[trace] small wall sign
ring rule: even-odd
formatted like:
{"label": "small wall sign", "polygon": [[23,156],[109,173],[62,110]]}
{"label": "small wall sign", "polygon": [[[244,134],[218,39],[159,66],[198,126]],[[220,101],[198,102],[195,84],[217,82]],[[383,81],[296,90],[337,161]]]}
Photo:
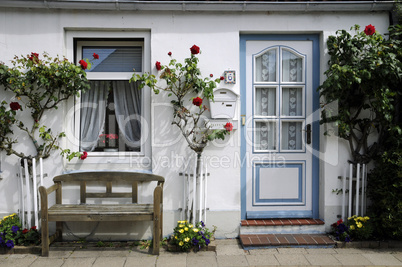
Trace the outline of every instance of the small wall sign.
{"label": "small wall sign", "polygon": [[236,80],[235,71],[225,71],[224,73],[225,83],[228,84],[235,84],[236,82]]}

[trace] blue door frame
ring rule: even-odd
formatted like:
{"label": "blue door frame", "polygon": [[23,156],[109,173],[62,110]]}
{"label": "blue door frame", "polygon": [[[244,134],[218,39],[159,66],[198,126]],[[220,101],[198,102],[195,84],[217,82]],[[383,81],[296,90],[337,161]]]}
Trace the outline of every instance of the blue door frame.
{"label": "blue door frame", "polygon": [[[254,34],[242,34],[240,37],[240,80],[241,114],[246,114],[246,87],[246,45],[247,41],[304,41],[308,40],[312,41],[313,49],[313,79],[312,83],[313,87],[312,93],[313,103],[312,146],[313,151],[312,156],[312,210],[313,218],[319,218],[319,144],[319,110],[320,106],[319,101],[319,93],[317,89],[319,85],[320,67],[320,59],[319,34],[294,34],[290,35],[274,34],[266,34],[262,35]],[[246,170],[247,164],[241,167],[241,219],[246,219]],[[246,155],[245,132],[242,128],[241,133],[241,163]]]}

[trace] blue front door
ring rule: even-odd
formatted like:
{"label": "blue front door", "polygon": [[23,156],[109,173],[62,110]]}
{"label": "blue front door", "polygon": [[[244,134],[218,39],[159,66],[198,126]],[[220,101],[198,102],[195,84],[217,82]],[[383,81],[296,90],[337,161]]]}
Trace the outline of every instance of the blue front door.
{"label": "blue front door", "polygon": [[317,89],[319,81],[319,59],[318,36],[314,35],[241,35],[241,118],[241,144],[242,168],[241,173],[242,203],[242,219],[259,218],[267,218],[318,217],[318,164],[319,134],[318,114],[319,102]]}

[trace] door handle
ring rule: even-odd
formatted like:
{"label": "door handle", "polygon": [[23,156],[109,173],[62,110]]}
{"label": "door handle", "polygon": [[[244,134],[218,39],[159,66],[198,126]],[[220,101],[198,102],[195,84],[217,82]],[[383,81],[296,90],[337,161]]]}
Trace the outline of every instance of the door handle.
{"label": "door handle", "polygon": [[311,124],[307,124],[306,126],[306,130],[305,130],[307,135],[306,138],[306,142],[307,144],[311,144],[311,132],[312,132],[311,128]]}

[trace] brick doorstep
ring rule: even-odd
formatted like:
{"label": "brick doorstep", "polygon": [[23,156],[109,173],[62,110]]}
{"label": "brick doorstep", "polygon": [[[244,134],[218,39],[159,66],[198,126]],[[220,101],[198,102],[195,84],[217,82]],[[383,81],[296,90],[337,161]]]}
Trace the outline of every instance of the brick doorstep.
{"label": "brick doorstep", "polygon": [[244,248],[245,247],[258,247],[281,246],[292,246],[290,247],[299,246],[324,246],[326,247],[331,246],[335,246],[335,242],[330,238],[326,235],[322,234],[249,234],[245,235],[240,235],[240,240]]}

